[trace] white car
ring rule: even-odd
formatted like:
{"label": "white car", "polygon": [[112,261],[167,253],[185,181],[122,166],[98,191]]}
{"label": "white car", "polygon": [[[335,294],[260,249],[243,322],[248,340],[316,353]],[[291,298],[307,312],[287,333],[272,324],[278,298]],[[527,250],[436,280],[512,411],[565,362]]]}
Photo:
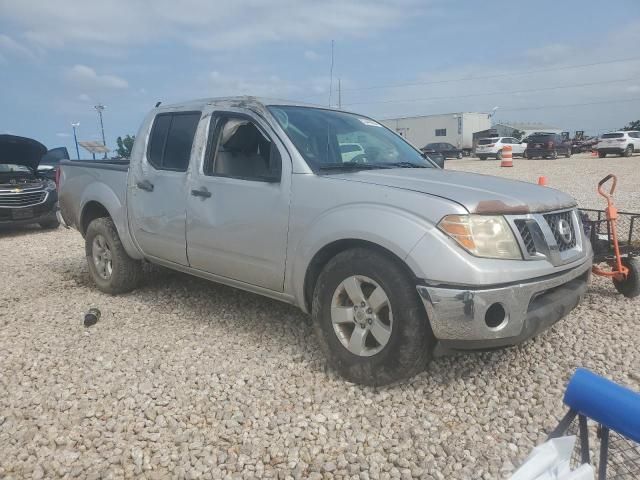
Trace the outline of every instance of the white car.
{"label": "white car", "polygon": [[621,156],[629,157],[633,155],[634,152],[640,152],[640,131],[620,131],[603,134],[596,147],[600,158],[604,158],[608,154],[617,154]]}
{"label": "white car", "polygon": [[350,143],[346,144],[340,144],[339,148],[341,153],[342,161],[347,162],[354,161],[355,158],[365,154],[364,148],[360,144],[354,143]]}
{"label": "white car", "polygon": [[512,147],[512,154],[515,155],[523,156],[527,146],[527,143],[522,143],[515,138],[511,137],[492,137],[490,138],[483,138],[478,141],[475,152],[476,156],[482,160],[485,160],[489,157],[493,157],[499,160],[502,159],[502,151],[504,147],[508,145]]}

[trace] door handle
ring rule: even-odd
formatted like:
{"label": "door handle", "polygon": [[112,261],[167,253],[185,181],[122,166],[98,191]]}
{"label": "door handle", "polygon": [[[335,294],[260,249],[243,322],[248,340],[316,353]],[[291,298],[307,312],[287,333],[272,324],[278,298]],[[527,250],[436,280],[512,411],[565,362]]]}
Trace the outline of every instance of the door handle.
{"label": "door handle", "polygon": [[138,188],[146,191],[151,192],[154,190],[154,185],[149,181],[147,180],[137,181],[136,185]]}
{"label": "door handle", "polygon": [[194,196],[204,198],[208,198],[212,196],[211,192],[203,188],[204,189],[198,190],[191,190],[191,194]]}

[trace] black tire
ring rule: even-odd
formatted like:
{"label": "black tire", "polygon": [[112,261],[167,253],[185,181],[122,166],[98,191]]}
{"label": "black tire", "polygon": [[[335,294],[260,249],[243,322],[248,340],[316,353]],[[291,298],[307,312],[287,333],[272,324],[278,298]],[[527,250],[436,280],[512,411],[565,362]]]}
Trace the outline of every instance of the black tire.
{"label": "black tire", "polygon": [[634,149],[632,145],[628,145],[625,149],[623,153],[623,156],[626,157],[631,157],[633,154]]}
{"label": "black tire", "polygon": [[547,157],[552,160],[556,160],[558,158],[558,154],[556,150],[554,150],[552,154]]}
{"label": "black tire", "polygon": [[502,150],[499,150],[496,155],[496,160],[502,160],[503,156],[502,154]]}
{"label": "black tire", "polygon": [[463,157],[463,156],[462,152],[458,152],[456,156],[457,159],[462,159]]}
{"label": "black tire", "polygon": [[568,149],[566,155],[565,153],[565,158],[570,158],[572,155],[572,150],[570,149]]}
{"label": "black tire", "polygon": [[[379,386],[397,382],[423,371],[431,357],[435,342],[424,307],[420,300],[413,281],[400,264],[388,256],[375,250],[363,248],[355,248],[340,253],[328,262],[321,273],[315,286],[312,307],[312,314],[315,332],[321,348],[325,354],[330,365],[350,382],[371,386]],[[383,349],[371,356],[360,356],[349,351],[341,342],[333,328],[331,310],[334,293],[343,281],[354,275],[362,275],[374,280],[384,291],[387,295],[393,316],[393,323],[390,336]]]}
{"label": "black tire", "polygon": [[45,220],[40,222],[39,221],[39,226],[43,229],[49,230],[50,229],[57,229],[60,225],[60,223],[57,218],[53,217],[55,218]]}
{"label": "black tire", "polygon": [[523,159],[529,159],[530,157],[529,158],[528,154],[526,150],[524,150],[522,155]]}
{"label": "black tire", "polygon": [[485,160],[487,159],[487,156],[479,155],[481,156],[478,156],[479,159],[484,161]]}
{"label": "black tire", "polygon": [[[112,295],[129,292],[139,285],[142,275],[142,263],[129,257],[122,244],[115,226],[110,218],[99,218],[92,221],[88,226],[85,237],[85,249],[89,271],[94,282],[101,291]],[[98,235],[102,235],[106,241],[111,253],[112,272],[108,280],[100,276],[93,260],[93,240]]]}
{"label": "black tire", "polygon": [[605,158],[607,154],[604,152],[598,151],[598,157],[601,158]]}
{"label": "black tire", "polygon": [[640,259],[636,258],[629,258],[627,257],[622,259],[622,264],[629,269],[629,273],[627,279],[622,281],[612,280],[617,291],[628,298],[633,298],[640,295]]}

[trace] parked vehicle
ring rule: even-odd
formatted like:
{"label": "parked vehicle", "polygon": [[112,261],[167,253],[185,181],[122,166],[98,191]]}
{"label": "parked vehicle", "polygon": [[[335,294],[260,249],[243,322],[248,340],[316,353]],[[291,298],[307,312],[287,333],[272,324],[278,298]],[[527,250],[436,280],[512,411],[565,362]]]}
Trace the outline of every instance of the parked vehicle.
{"label": "parked vehicle", "polygon": [[57,228],[59,224],[56,214],[58,200],[55,182],[38,171],[38,166],[41,159],[47,152],[46,147],[34,139],[12,135],[4,134],[0,136],[0,225],[38,224],[43,228]]}
{"label": "parked vehicle", "polygon": [[598,156],[603,159],[608,154],[616,154],[620,156],[630,157],[635,152],[640,151],[640,131],[620,131],[618,132],[607,133],[601,136],[600,140],[597,145]]}
{"label": "parked vehicle", "polygon": [[350,161],[358,161],[364,158],[365,153],[362,145],[355,143],[351,143],[349,144],[340,144],[340,150],[342,157],[345,162]]}
{"label": "parked vehicle", "polygon": [[421,151],[424,157],[427,157],[443,168],[444,168],[444,163],[446,159],[442,153],[431,148],[427,148],[427,145],[421,149]]}
{"label": "parked vehicle", "polygon": [[70,159],[67,148],[65,147],[60,147],[49,150],[42,158],[37,169],[39,174],[53,180],[55,180],[57,168],[58,168],[60,161]]}
{"label": "parked vehicle", "polygon": [[435,151],[443,155],[444,158],[454,158],[461,159],[463,156],[463,151],[457,148],[453,145],[449,143],[443,142],[437,143],[431,143],[422,148],[423,152],[426,149]]}
{"label": "parked vehicle", "polygon": [[532,135],[527,138],[527,147],[524,153],[524,158],[533,159],[538,157],[542,158],[555,159],[560,155],[564,155],[568,159],[572,153],[571,147],[573,143],[559,134],[546,133],[544,134],[536,134]]}
{"label": "parked vehicle", "polygon": [[[547,328],[572,310],[585,292],[591,269],[592,251],[579,222],[574,199],[554,189],[483,175],[442,170],[399,136],[372,119],[356,114],[277,101],[261,101],[251,96],[231,99],[201,100],[153,109],[140,126],[129,163],[66,161],[61,163],[60,188],[61,217],[83,234],[90,275],[100,290],[112,294],[130,291],[139,284],[143,260],[291,303],[312,315],[318,343],[335,369],[351,381],[372,385],[387,384],[420,372],[432,356],[453,350],[484,349],[517,344]],[[356,138],[366,153],[361,162],[346,160],[339,146]]]}
{"label": "parked vehicle", "polygon": [[511,137],[494,137],[488,138],[479,139],[476,148],[475,155],[481,160],[486,160],[489,156],[501,161],[503,147],[507,145],[511,147],[513,156],[523,156],[527,145],[526,143],[522,143],[515,138]]}

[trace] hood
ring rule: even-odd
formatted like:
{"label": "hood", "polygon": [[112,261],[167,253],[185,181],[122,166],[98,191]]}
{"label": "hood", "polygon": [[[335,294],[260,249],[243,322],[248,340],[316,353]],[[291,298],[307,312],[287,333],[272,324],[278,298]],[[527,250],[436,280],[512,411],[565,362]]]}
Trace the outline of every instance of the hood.
{"label": "hood", "polygon": [[464,206],[470,213],[487,214],[522,214],[543,212],[573,207],[577,204],[572,197],[558,190],[530,183],[486,175],[438,169],[420,169],[396,169],[363,171],[329,175],[329,178],[366,183],[415,191],[448,199]]}
{"label": "hood", "polygon": [[0,164],[13,164],[26,166],[35,172],[43,156],[47,152],[47,148],[39,142],[30,138],[4,134],[0,134]]}

